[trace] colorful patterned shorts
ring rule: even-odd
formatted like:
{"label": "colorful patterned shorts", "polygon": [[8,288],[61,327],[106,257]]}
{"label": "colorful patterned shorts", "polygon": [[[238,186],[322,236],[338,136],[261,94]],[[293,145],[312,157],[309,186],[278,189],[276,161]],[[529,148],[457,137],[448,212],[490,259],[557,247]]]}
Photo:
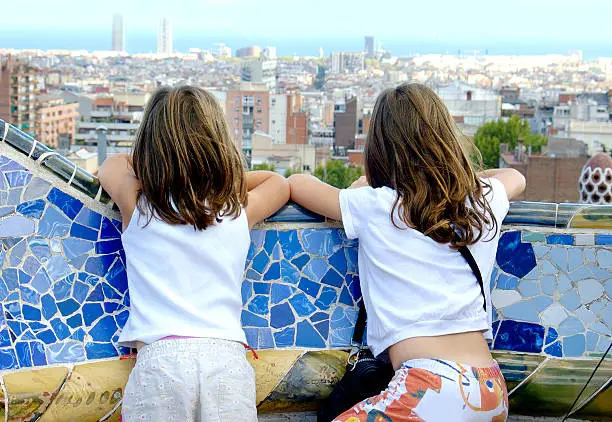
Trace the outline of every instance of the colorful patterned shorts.
{"label": "colorful patterned shorts", "polygon": [[471,421],[478,422],[483,421],[505,422],[508,414],[508,397],[505,381],[497,363],[487,368],[478,368],[453,362],[434,359],[417,359],[404,362],[385,391],[356,405],[335,419],[336,422],[390,422],[419,421],[432,422]]}

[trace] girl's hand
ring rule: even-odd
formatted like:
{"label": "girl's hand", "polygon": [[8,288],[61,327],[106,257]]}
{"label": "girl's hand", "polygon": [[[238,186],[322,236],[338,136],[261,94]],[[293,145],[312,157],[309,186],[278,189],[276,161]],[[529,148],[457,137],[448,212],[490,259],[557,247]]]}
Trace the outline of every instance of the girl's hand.
{"label": "girl's hand", "polygon": [[369,186],[366,176],[362,176],[354,182],[352,184],[349,188],[349,189],[353,189]]}

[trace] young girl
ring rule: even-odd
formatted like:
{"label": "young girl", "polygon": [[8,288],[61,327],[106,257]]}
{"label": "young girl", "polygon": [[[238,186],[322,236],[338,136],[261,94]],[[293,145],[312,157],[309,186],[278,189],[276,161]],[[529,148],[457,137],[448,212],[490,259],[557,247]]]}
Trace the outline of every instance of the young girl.
{"label": "young girl", "polygon": [[139,348],[137,361],[125,389],[122,414],[124,421],[257,421],[254,372],[245,355],[246,338],[241,325],[241,287],[245,262],[250,243],[250,228],[280,208],[289,198],[289,186],[284,178],[272,172],[244,172],[240,154],[232,142],[221,108],[212,95],[201,89],[187,86],[179,88],[162,88],[153,95],[148,104],[134,144],[133,156],[117,156],[108,158],[99,171],[100,182],[118,206],[123,218],[123,245],[126,253],[131,312],[119,339],[121,344]]}
{"label": "young girl", "polygon": [[492,358],[485,337],[490,338],[491,318],[483,308],[483,299],[479,285],[467,262],[457,249],[464,245],[469,246],[485,281],[486,309],[491,310],[488,285],[496,254],[500,225],[509,208],[508,199],[520,194],[524,188],[524,178],[512,169],[494,170],[476,174],[460,142],[460,134],[441,99],[429,88],[416,84],[406,84],[382,93],[376,102],[364,152],[366,177],[357,182],[354,189],[339,190],[306,175],[295,175],[290,178],[292,200],[329,218],[341,220],[348,238],[359,238],[359,268],[362,292],[368,316],[367,341],[375,356],[387,350],[396,373],[388,388],[379,395],[358,404],[338,417],[336,421],[506,421],[508,403],[506,385],[498,366]]}

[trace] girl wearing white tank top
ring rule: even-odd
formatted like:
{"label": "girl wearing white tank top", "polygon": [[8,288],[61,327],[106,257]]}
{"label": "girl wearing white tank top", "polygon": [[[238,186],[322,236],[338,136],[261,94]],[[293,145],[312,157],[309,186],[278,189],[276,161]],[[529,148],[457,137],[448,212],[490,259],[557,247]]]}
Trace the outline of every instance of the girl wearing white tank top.
{"label": "girl wearing white tank top", "polygon": [[130,315],[118,341],[124,345],[138,348],[137,361],[125,388],[122,411],[123,421],[149,420],[156,421],[257,421],[254,372],[245,355],[246,338],[241,325],[241,286],[244,266],[250,243],[250,228],[278,210],[289,199],[289,184],[283,177],[272,172],[244,172],[240,153],[233,143],[221,108],[212,95],[196,87],[185,86],[177,88],[160,88],[149,100],[135,140],[133,154],[108,157],[99,170],[100,183],[119,207],[123,220],[122,241],[126,255],[129,293],[131,302]]}
{"label": "girl wearing white tank top", "polygon": [[[491,327],[489,282],[494,262],[501,223],[509,208],[508,200],[522,192],[525,185],[524,177],[512,169],[492,170],[476,173],[468,156],[478,151],[473,147],[466,153],[461,145],[465,141],[441,99],[430,88],[417,84],[405,84],[381,93],[374,108],[364,151],[365,177],[354,184],[353,189],[339,190],[308,176],[296,175],[290,178],[291,196],[294,201],[322,215],[342,221],[347,237],[359,239],[359,270],[363,297],[367,313],[367,342],[375,356],[387,350],[396,373],[388,388],[378,396],[365,400],[336,418],[336,421],[390,420],[397,422],[420,420],[428,422],[467,421],[505,421],[507,416],[508,402],[506,386],[498,366],[492,358],[486,341]],[[467,262],[456,249],[466,245],[474,257],[484,280],[485,302],[489,314],[484,310],[480,287]]]}

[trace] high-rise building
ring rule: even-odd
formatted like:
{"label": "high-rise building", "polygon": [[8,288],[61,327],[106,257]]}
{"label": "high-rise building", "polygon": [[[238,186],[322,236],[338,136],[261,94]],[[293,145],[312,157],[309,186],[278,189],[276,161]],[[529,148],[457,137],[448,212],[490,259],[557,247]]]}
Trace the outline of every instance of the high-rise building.
{"label": "high-rise building", "polygon": [[245,83],[239,89],[228,91],[226,103],[226,116],[232,129],[232,135],[236,146],[242,150],[248,161],[250,160],[250,155],[252,144],[252,136],[255,131],[269,132],[269,109],[270,105],[269,92],[265,86],[261,84],[253,84]]}
{"label": "high-rise building", "polygon": [[78,103],[67,103],[60,97],[47,94],[36,97],[36,125],[35,135],[36,139],[50,147],[55,148],[59,146],[61,136],[68,137],[68,145],[74,141]]}
{"label": "high-rise building", "polygon": [[255,45],[253,46],[249,46],[237,49],[236,52],[236,57],[238,58],[255,57],[259,58],[261,56],[262,50],[260,46]]}
{"label": "high-rise building", "polygon": [[358,130],[358,126],[359,120],[357,115],[359,110],[357,98],[353,97],[335,105],[334,112],[335,144],[336,146],[350,149],[354,148],[355,140]]}
{"label": "high-rise building", "polygon": [[36,74],[34,69],[25,64],[20,62],[10,55],[6,57],[0,57],[0,119],[4,120],[14,125],[19,129],[34,135],[35,125],[35,102],[34,93],[36,85]]}
{"label": "high-rise building", "polygon": [[268,46],[264,48],[262,53],[263,55],[264,56],[269,59],[276,59],[277,56],[276,47],[270,46]]}
{"label": "high-rise building", "polygon": [[337,74],[340,73],[357,73],[364,70],[365,66],[364,53],[362,52],[332,52],[331,57],[332,60],[331,73]]}
{"label": "high-rise building", "polygon": [[375,48],[375,38],[372,36],[366,36],[365,38],[365,42],[364,51],[366,55],[367,58],[374,58],[376,53]]}
{"label": "high-rise building", "polygon": [[277,60],[266,60],[260,57],[259,59],[246,62],[243,66],[241,72],[241,80],[244,82],[250,82],[258,84],[264,84],[270,90],[276,89],[277,83]]}
{"label": "high-rise building", "polygon": [[270,99],[269,117],[270,115],[269,133],[274,140],[274,144],[306,144],[308,140],[308,128],[309,114],[303,110],[303,99],[301,94],[271,94]]}
{"label": "high-rise building", "polygon": [[125,51],[125,34],[123,22],[123,16],[120,14],[113,14],[112,41],[112,51]]}
{"label": "high-rise building", "polygon": [[173,51],[172,44],[172,28],[170,20],[167,18],[161,18],[158,32],[157,53],[161,55],[171,55]]}

